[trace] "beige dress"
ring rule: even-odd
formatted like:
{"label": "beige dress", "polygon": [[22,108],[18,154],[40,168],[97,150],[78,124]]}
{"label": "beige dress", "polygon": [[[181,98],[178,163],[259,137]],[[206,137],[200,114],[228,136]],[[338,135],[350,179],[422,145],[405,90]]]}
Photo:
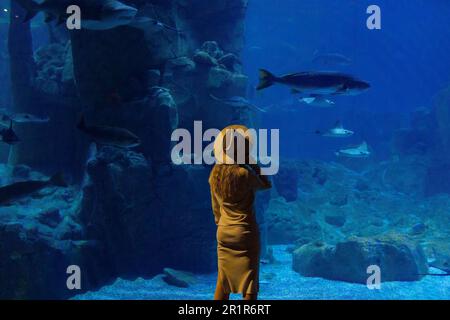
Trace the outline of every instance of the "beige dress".
{"label": "beige dress", "polygon": [[215,221],[218,227],[217,231],[218,279],[222,284],[224,293],[256,294],[259,289],[259,265],[260,243],[258,226],[256,220],[254,206],[255,190],[270,188],[270,182],[259,179],[256,175],[245,168],[235,165],[218,165],[213,168],[209,180],[211,189],[212,205]]}

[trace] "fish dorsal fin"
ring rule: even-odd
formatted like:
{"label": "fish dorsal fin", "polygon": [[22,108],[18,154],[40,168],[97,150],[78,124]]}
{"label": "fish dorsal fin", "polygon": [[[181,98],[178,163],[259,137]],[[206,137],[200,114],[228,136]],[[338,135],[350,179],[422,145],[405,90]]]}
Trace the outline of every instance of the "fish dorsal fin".
{"label": "fish dorsal fin", "polygon": [[357,148],[360,149],[362,151],[368,151],[368,146],[366,141],[365,141]]}
{"label": "fish dorsal fin", "polygon": [[339,121],[336,121],[334,128],[337,129],[343,129],[343,125],[341,121],[337,120]]}

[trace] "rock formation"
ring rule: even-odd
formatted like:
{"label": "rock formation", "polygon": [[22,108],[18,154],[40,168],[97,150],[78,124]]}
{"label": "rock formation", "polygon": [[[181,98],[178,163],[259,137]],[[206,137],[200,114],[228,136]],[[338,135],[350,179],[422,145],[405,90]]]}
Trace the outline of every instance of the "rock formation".
{"label": "rock formation", "polygon": [[[36,66],[34,71],[21,72],[14,68],[13,74],[25,77],[13,81],[15,109],[51,117],[50,125],[20,130],[23,136],[39,140],[39,144],[32,142],[19,145],[12,154],[9,171],[23,172],[21,165],[50,174],[63,169],[76,185],[71,190],[76,194],[63,201],[68,196],[62,191],[45,195],[38,204],[53,203],[52,207],[30,219],[18,214],[0,222],[0,239],[12,246],[1,251],[0,271],[9,277],[0,290],[0,297],[29,298],[64,298],[75,294],[65,287],[66,267],[71,264],[79,265],[83,273],[82,290],[95,288],[117,277],[135,278],[140,276],[149,277],[161,272],[166,267],[185,271],[206,272],[215,271],[215,225],[212,217],[208,179],[210,168],[199,165],[173,166],[170,157],[172,131],[176,128],[192,129],[194,120],[202,120],[204,128],[222,128],[233,122],[252,121],[252,115],[239,112],[211,98],[245,95],[247,78],[241,71],[239,56],[243,43],[243,23],[247,0],[184,1],[180,0],[153,1],[128,0],[128,4],[148,3],[140,12],[180,31],[141,29],[130,27],[121,27],[106,31],[80,30],[61,35],[59,29],[50,28],[52,42],[33,53],[27,25],[15,24],[10,48],[27,49],[27,58],[16,54],[11,67],[18,68],[23,59]],[[103,146],[89,147],[90,140],[75,129],[77,120],[83,113],[88,124],[112,126],[126,128],[140,137],[142,144],[132,151]],[[31,90],[27,103],[18,101],[24,80]],[[19,211],[32,202],[34,194],[11,205]],[[33,275],[30,263],[46,266]],[[258,210],[265,210],[268,198],[258,201]],[[18,41],[20,31],[26,38]]]}
{"label": "rock formation", "polygon": [[381,271],[381,282],[394,281],[413,281],[421,279],[424,274],[428,273],[428,267],[425,256],[420,246],[406,239],[398,238],[394,237],[374,238],[351,238],[332,246],[317,242],[302,246],[293,252],[293,269],[304,276],[313,277],[319,277],[334,280],[366,284],[369,276],[367,271],[369,266],[378,266]]}

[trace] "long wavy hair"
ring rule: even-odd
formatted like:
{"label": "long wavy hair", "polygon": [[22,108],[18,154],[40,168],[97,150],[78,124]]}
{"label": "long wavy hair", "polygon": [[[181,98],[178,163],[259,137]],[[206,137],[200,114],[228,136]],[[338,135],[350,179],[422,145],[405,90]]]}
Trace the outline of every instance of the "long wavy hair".
{"label": "long wavy hair", "polygon": [[[250,151],[252,143],[249,136],[242,136],[241,132],[247,133],[248,128],[244,126],[238,125],[233,125],[222,130],[222,139],[221,144],[218,140],[219,145],[215,145],[215,152],[221,146],[223,155],[228,157],[234,160],[234,163],[228,164],[222,159],[223,163],[216,164],[213,169],[210,176],[210,184],[213,192],[223,196],[233,194],[239,190],[237,175],[237,169],[240,165],[237,160],[239,151],[242,152],[242,150],[238,150],[239,146],[238,139],[245,139],[245,149],[244,151],[245,155],[244,160],[246,164],[250,163]],[[235,134],[230,142],[230,135],[226,133],[226,130],[242,130],[240,131],[235,131]]]}

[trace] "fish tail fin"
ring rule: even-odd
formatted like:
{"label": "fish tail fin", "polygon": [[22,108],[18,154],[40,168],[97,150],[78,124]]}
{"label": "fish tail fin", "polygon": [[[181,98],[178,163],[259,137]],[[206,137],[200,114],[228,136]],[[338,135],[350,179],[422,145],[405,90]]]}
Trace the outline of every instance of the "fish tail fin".
{"label": "fish tail fin", "polygon": [[65,181],[64,176],[62,172],[59,172],[52,176],[49,181],[51,185],[62,187],[67,187],[67,183]]}
{"label": "fish tail fin", "polygon": [[260,69],[259,72],[259,79],[260,81],[256,89],[258,91],[269,87],[273,85],[277,78],[273,74],[266,70],[262,69]]}
{"label": "fish tail fin", "polygon": [[76,127],[80,130],[82,130],[86,128],[86,124],[84,115],[82,113],[82,116],[81,114],[77,123],[77,126]]}

